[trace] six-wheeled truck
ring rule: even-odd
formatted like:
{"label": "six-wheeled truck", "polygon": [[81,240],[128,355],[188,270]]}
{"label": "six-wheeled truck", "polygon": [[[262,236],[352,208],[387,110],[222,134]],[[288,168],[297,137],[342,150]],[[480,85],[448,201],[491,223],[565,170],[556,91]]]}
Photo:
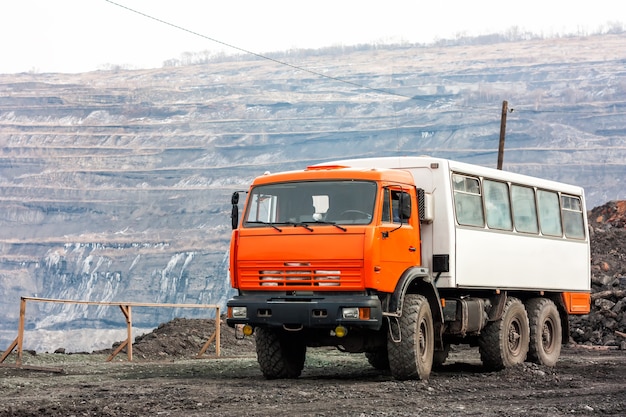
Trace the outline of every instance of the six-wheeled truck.
{"label": "six-wheeled truck", "polygon": [[255,179],[248,191],[240,217],[239,194],[233,194],[233,230],[230,251],[230,280],[238,295],[228,301],[228,324],[245,336],[255,335],[258,361],[265,378],[296,378],[302,373],[307,347],[334,346],[345,352],[364,353],[374,368],[389,369],[396,379],[427,379],[433,367],[445,362],[451,344],[477,345],[485,368],[496,370],[527,361],[552,366],[557,362],[562,344],[569,339],[568,314],[587,314],[590,309],[590,256],[584,193],[580,187],[433,157],[393,157],[336,161],[296,171],[262,175]]}

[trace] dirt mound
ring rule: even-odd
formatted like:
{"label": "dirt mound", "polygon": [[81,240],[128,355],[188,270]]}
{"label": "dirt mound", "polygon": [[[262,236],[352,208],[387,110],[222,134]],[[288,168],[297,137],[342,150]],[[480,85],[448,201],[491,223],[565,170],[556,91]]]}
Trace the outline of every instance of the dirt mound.
{"label": "dirt mound", "polygon": [[570,319],[572,339],[578,343],[619,347],[626,350],[626,293],[626,201],[613,201],[593,209],[588,213],[591,242],[592,305],[590,314],[583,316],[574,316]]}
{"label": "dirt mound", "polygon": [[[152,332],[136,337],[133,347],[133,360],[157,360],[183,358],[191,358],[197,356],[215,332],[215,319],[195,319],[178,318],[160,325]],[[220,348],[222,356],[234,357],[255,351],[254,338],[241,339],[241,334],[237,336],[234,329],[227,327],[224,316],[220,320]],[[203,356],[215,356],[215,338],[209,344]],[[117,349],[119,342],[113,345],[112,349]]]}

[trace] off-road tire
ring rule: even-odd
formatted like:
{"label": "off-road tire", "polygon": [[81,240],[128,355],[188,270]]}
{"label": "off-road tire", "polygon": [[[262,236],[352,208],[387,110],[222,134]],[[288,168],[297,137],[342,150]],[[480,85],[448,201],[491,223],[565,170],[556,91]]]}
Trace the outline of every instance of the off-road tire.
{"label": "off-road tire", "polygon": [[385,371],[390,369],[388,354],[386,346],[375,351],[365,352],[365,355],[369,363],[374,369],[381,370]]}
{"label": "off-road tire", "polygon": [[529,316],[530,332],[530,339],[528,356],[527,360],[534,363],[551,367],[555,366],[560,355],[562,343],[562,329],[559,312],[556,306],[552,300],[545,298],[534,298],[526,301],[526,308]]}
{"label": "off-road tire", "polygon": [[303,369],[306,356],[306,345],[298,339],[297,335],[293,335],[287,334],[277,329],[260,327],[255,330],[257,360],[261,370],[266,379],[291,379],[299,377]]}
{"label": "off-road tire", "polygon": [[509,297],[505,305],[502,316],[499,320],[488,323],[481,333],[478,341],[480,354],[484,367],[490,370],[500,370],[504,368],[523,363],[528,353],[530,336],[528,316],[523,303],[518,299],[513,297]]}
{"label": "off-road tire", "polygon": [[421,295],[407,294],[404,300],[402,314],[397,320],[390,318],[390,330],[387,347],[391,373],[393,377],[399,380],[418,379],[428,379],[433,365],[434,339],[434,328],[431,308],[426,298]]}

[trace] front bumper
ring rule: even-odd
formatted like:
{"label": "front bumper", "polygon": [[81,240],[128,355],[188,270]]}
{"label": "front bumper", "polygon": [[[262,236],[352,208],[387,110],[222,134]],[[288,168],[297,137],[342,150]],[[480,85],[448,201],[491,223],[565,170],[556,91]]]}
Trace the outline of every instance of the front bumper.
{"label": "front bumper", "polygon": [[[335,293],[331,295],[297,296],[276,295],[277,294],[257,294],[236,296],[228,301],[227,305],[230,311],[232,307],[247,307],[247,317],[239,318],[227,317],[227,324],[232,327],[247,324],[253,326],[285,327],[298,328],[334,328],[339,325],[376,330],[380,329],[383,319],[381,303],[378,297],[374,295],[339,295]],[[368,319],[352,318],[344,318],[341,313],[342,308],[369,308],[369,315]]]}

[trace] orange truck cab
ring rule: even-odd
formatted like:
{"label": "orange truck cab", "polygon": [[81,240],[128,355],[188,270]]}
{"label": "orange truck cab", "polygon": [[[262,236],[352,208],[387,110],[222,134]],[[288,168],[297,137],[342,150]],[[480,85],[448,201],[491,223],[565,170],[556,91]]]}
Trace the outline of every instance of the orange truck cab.
{"label": "orange truck cab", "polygon": [[[230,251],[230,280],[238,295],[229,300],[227,323],[245,335],[255,334],[258,362],[266,378],[293,378],[299,376],[303,368],[307,347],[334,346],[346,352],[365,352],[370,364],[379,369],[389,369],[397,379],[428,378],[432,367],[444,362],[451,343],[468,343],[481,346],[481,356],[487,366],[497,369],[526,360],[529,351],[543,363],[555,362],[553,350],[561,343],[568,312],[585,310],[589,292],[584,283],[574,288],[527,288],[515,282],[494,287],[487,274],[463,274],[474,267],[457,251],[458,239],[467,240],[473,232],[485,245],[498,244],[488,240],[504,232],[489,224],[489,200],[476,207],[484,223],[469,224],[460,213],[461,203],[478,202],[470,185],[490,190],[493,182],[510,196],[517,191],[515,182],[499,178],[494,169],[476,173],[467,165],[434,158],[421,157],[341,161],[294,171],[260,176],[251,184],[240,219],[238,193],[233,194],[233,230]],[[552,339],[547,347],[543,336],[532,333],[528,310],[539,317],[543,330],[547,322]],[[512,330],[520,333],[519,343],[502,347],[487,347],[509,335]],[[527,236],[513,226],[513,214],[510,228],[504,231],[512,242]],[[584,235],[575,239],[583,251],[588,249],[588,238]],[[529,186],[525,177],[512,178],[535,193],[538,188]],[[426,172],[428,179],[418,186]],[[539,230],[534,239],[542,239]]]}

